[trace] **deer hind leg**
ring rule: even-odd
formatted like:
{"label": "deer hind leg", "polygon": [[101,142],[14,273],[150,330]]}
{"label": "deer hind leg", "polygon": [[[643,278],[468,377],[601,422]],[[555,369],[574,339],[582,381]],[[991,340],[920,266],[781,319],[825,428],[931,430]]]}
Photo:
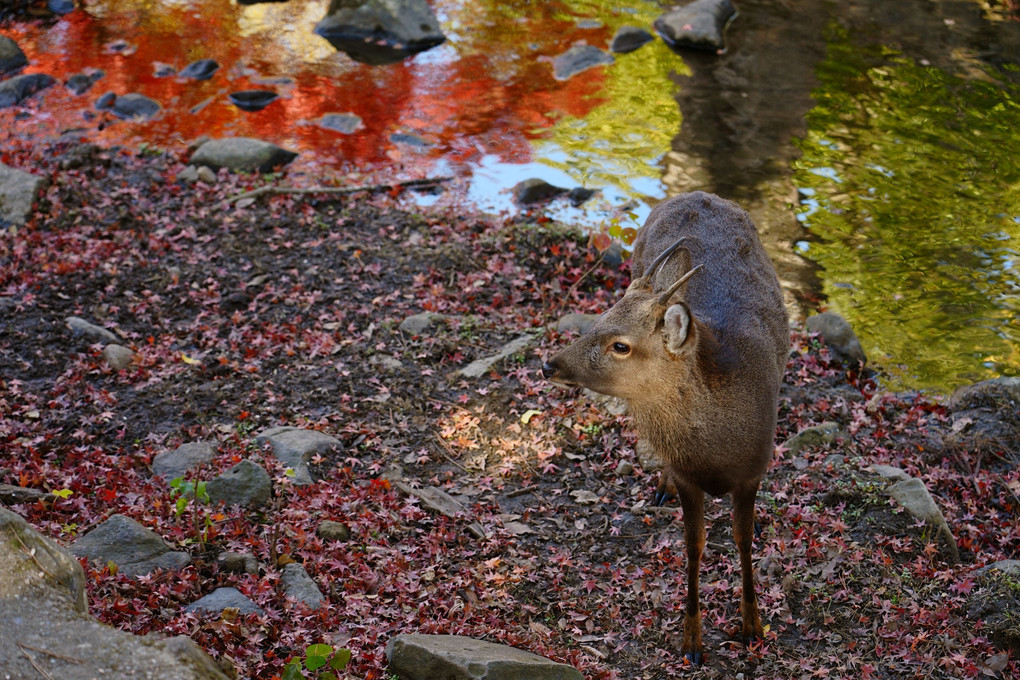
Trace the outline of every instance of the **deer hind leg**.
{"label": "deer hind leg", "polygon": [[752,542],[755,530],[754,504],[760,480],[756,480],[733,491],[733,517],[732,521],[733,535],[739,554],[742,574],[742,594],[740,609],[742,621],[741,630],[741,639],[746,645],[763,638],[763,630],[755,592],[755,581],[752,562]]}
{"label": "deer hind leg", "polygon": [[682,507],[687,558],[687,582],[688,588],[683,633],[682,654],[694,664],[701,665],[703,658],[702,629],[699,587],[700,563],[705,544],[706,536],[704,520],[704,493],[699,489],[680,483],[677,487]]}

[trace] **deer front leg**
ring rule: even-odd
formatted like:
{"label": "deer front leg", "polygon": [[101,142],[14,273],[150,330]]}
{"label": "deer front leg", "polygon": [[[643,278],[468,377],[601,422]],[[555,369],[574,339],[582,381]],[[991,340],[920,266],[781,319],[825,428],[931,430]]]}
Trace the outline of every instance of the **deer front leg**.
{"label": "deer front leg", "polygon": [[677,496],[677,489],[676,485],[673,481],[668,468],[661,472],[653,500],[653,505],[657,507],[661,507]]}
{"label": "deer front leg", "polygon": [[684,529],[687,559],[687,583],[688,587],[683,634],[682,652],[686,659],[699,666],[703,660],[702,632],[699,587],[700,563],[705,545],[706,537],[704,521],[704,492],[688,484],[680,483],[677,487],[683,512]]}
{"label": "deer front leg", "polygon": [[742,596],[740,606],[742,621],[741,640],[748,645],[763,638],[763,630],[755,593],[755,581],[752,562],[752,541],[755,531],[754,504],[760,480],[755,481],[733,490],[733,514],[732,518],[733,536],[739,553],[742,575]]}

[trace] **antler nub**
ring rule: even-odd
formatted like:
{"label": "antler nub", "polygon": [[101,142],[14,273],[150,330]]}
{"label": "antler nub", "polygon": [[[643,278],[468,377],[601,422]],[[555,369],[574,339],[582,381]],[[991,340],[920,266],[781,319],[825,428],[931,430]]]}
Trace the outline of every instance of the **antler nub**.
{"label": "antler nub", "polygon": [[676,291],[683,285],[699,270],[705,265],[700,264],[690,270],[671,285],[669,289],[662,293],[659,298],[659,305],[663,306],[667,305],[669,300]]}

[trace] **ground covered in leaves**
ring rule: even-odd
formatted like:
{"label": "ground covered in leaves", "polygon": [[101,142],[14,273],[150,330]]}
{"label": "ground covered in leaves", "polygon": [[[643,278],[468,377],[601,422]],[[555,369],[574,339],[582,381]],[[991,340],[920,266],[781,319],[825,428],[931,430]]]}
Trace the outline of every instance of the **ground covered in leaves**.
{"label": "ground covered in leaves", "polygon": [[[977,567],[1018,554],[1020,471],[995,452],[945,446],[946,409],[928,396],[882,394],[874,382],[843,370],[813,338],[795,334],[776,441],[825,421],[836,421],[848,436],[791,458],[779,454],[757,502],[763,532],[754,545],[766,639],[747,650],[730,635],[738,625],[739,570],[729,535],[727,500],[708,501],[709,541],[702,572],[707,664],[690,669],[679,652],[685,584],[680,510],[649,508],[656,478],[640,464],[625,417],[608,413],[604,403],[541,381],[540,361],[570,338],[549,328],[562,313],[604,311],[628,282],[627,266],[606,263],[585,236],[542,220],[504,220],[453,209],[422,210],[395,193],[263,197],[240,207],[223,199],[278,178],[221,175],[215,186],[176,183],[183,164],[174,157],[63,143],[42,149],[12,139],[2,161],[50,177],[51,184],[32,223],[0,237],[0,483],[72,492],[54,500],[13,506],[39,530],[67,545],[115,512],[131,516],[196,558],[188,568],[132,580],[102,565],[86,564],[92,614],[126,631],[189,635],[215,656],[230,658],[243,678],[271,678],[308,645],[323,642],[351,649],[350,678],[386,678],[385,643],[398,632],[461,634],[517,646],[578,667],[588,678],[825,678],[904,678],[1017,677],[1020,663],[994,644],[980,620],[966,616]],[[195,476],[206,480],[247,457],[264,464],[277,478],[273,503],[260,509],[191,506],[179,515],[166,484],[149,472],[154,455],[198,439],[218,442],[218,457]],[[962,564],[946,564],[937,545],[893,507],[891,523],[871,521],[891,503],[862,470],[874,463],[897,465],[923,480],[940,503],[960,547]],[[322,430],[343,446],[314,460],[315,485],[295,486],[254,436],[275,424]],[[70,315],[107,327],[138,355],[127,370],[113,371],[95,346],[66,329]],[[265,613],[212,619],[184,612],[182,607],[224,584],[237,587]],[[287,560],[300,560],[328,599],[328,607],[313,612],[280,597],[279,568]],[[411,484],[440,486],[466,505],[462,517],[431,514],[386,481],[396,467]],[[536,333],[531,347],[500,362],[481,378],[459,378],[457,370],[526,332]],[[251,552],[262,564],[259,574],[224,573],[214,558],[224,550]],[[427,310],[444,316],[417,336],[399,331],[401,320]],[[314,530],[326,518],[349,525],[350,541],[323,541]]]}

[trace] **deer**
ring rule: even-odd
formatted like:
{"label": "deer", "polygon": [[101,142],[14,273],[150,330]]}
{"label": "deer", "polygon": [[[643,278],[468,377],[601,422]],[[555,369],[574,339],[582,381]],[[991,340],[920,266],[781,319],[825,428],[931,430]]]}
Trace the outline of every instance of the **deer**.
{"label": "deer", "polygon": [[653,500],[659,506],[677,496],[682,510],[687,561],[687,592],[681,652],[694,666],[704,661],[698,575],[705,545],[704,496],[732,496],[732,531],[742,569],[741,638],[747,646],[763,637],[752,562],[756,495],[773,455],[780,386],[790,350],[788,318],[778,278],[749,215],[735,204],[710,193],[694,192],[664,200],[654,207],[634,241],[630,283],[621,299],[597,318],[589,331],[543,364],[543,376],[557,385],[582,387],[624,399],[638,437],[648,443],[663,466]]}

